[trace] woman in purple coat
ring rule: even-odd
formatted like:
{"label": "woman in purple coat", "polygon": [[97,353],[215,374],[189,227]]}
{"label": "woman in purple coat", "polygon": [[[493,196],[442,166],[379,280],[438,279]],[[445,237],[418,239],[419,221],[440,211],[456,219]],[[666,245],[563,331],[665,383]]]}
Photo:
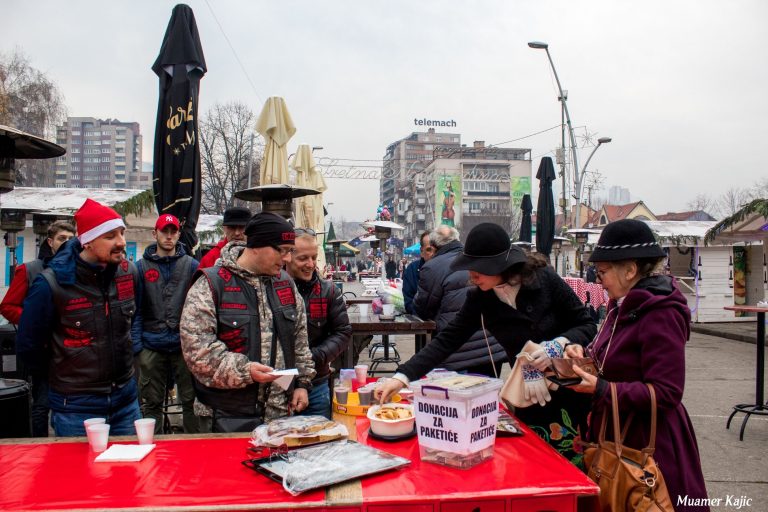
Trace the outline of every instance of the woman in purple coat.
{"label": "woman in purple coat", "polygon": [[[637,449],[646,448],[650,433],[650,393],[645,383],[654,385],[657,400],[658,414],[655,458],[663,475],[676,511],[709,511],[708,501],[695,434],[690,419],[682,402],[685,380],[685,344],[689,337],[690,312],[686,300],[671,277],[659,273],[665,254],[656,242],[649,227],[641,221],[626,219],[607,224],[589,261],[596,264],[597,278],[610,297],[607,316],[597,336],[587,349],[597,366],[600,375],[596,377],[573,367],[583,380],[572,390],[593,394],[593,403],[587,438],[596,443],[603,415],[610,414],[612,405],[608,382],[616,382],[622,426],[630,412],[635,412],[624,444]],[[565,348],[569,357],[582,357],[583,347],[574,345]]]}

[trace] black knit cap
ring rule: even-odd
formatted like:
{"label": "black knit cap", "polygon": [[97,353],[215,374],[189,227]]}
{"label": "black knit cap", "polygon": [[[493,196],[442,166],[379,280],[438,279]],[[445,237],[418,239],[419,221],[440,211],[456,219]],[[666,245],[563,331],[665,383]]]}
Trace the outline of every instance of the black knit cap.
{"label": "black knit cap", "polygon": [[245,234],[247,238],[246,247],[251,248],[268,247],[266,246],[276,247],[286,244],[295,245],[295,234],[293,226],[281,216],[270,212],[262,212],[253,216],[248,223],[245,229]]}
{"label": "black knit cap", "polygon": [[250,210],[244,207],[232,207],[224,211],[222,226],[246,226],[252,215]]}
{"label": "black knit cap", "polygon": [[486,275],[498,275],[513,266],[527,261],[527,256],[520,248],[511,244],[509,236],[503,228],[493,223],[481,223],[474,227],[468,235],[462,253],[455,257],[451,265],[451,270],[470,270]]}
{"label": "black knit cap", "polygon": [[638,259],[643,258],[654,258],[666,256],[664,252],[655,239],[653,233],[646,223],[635,219],[623,219],[608,224],[603,230],[595,247],[589,259],[590,262],[603,262]]}

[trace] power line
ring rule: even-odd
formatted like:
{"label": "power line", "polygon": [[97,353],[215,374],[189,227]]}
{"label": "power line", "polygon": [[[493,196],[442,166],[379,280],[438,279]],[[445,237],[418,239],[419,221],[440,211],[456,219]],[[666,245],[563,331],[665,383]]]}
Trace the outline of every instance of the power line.
{"label": "power line", "polygon": [[264,103],[258,93],[254,84],[244,66],[235,49],[214,12],[208,0],[204,0],[209,9],[213,18],[220,29],[222,34],[229,46],[234,56],[246,78],[252,88],[257,100],[260,104]]}
{"label": "power line", "polygon": [[561,128],[561,123],[547,129],[534,133],[521,137],[514,139],[508,141],[491,144],[487,147],[492,147],[517,141],[532,137],[552,130],[557,128]]}

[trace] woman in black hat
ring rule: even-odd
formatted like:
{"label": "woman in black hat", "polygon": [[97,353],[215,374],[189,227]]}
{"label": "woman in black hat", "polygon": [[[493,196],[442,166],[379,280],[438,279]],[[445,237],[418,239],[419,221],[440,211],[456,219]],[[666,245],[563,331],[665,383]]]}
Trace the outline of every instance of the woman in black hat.
{"label": "woman in black hat", "polygon": [[[528,256],[519,248],[511,244],[508,234],[500,226],[490,223],[482,223],[473,228],[467,238],[463,253],[457,256],[450,267],[454,270],[469,270],[471,282],[477,286],[468,292],[464,305],[452,322],[437,335],[427,346],[398,368],[398,372],[381,388],[382,403],[412,380],[417,379],[436,367],[449,355],[455,351],[478,330],[484,327],[504,348],[510,360],[514,360],[528,340],[539,343],[550,355],[561,355],[567,342],[586,346],[596,332],[596,327],[585,307],[569,286],[537,255]],[[585,426],[589,403],[588,397],[564,388],[551,391],[539,369],[531,367],[524,371],[526,391],[535,405],[515,411],[516,415],[560,452],[576,464],[581,463],[581,455],[573,449],[579,426]],[[542,370],[548,363],[543,362],[539,366]]]}
{"label": "woman in black hat", "polygon": [[[624,439],[625,445],[638,449],[646,448],[650,432],[650,392],[645,383],[652,383],[657,399],[657,431],[654,457],[661,471],[676,510],[710,510],[696,504],[708,502],[694,429],[682,401],[685,379],[685,345],[690,335],[690,310],[674,279],[661,273],[665,254],[654,238],[652,231],[643,221],[625,219],[608,224],[603,230],[589,261],[595,263],[597,278],[609,295],[608,312],[600,332],[588,348],[598,368],[598,376],[589,375],[576,368],[583,381],[572,389],[592,398],[593,409],[587,437],[596,442],[603,416],[610,413],[612,407],[609,382],[616,383],[619,400],[620,421],[623,426],[630,412],[635,414]],[[569,347],[565,350],[571,357],[581,357],[584,352],[581,346]]]}

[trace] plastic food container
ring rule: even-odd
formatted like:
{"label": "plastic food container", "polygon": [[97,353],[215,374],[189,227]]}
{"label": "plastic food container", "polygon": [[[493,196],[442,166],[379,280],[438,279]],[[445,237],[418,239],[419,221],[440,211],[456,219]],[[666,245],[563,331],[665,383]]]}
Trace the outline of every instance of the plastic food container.
{"label": "plastic food container", "polygon": [[447,466],[465,469],[476,465],[492,457],[499,411],[498,393],[503,383],[500,379],[476,376],[448,375],[442,373],[439,377],[429,376],[423,380],[412,382],[411,387],[414,391],[414,407],[420,454],[422,460]]}
{"label": "plastic food container", "polygon": [[[379,405],[372,406],[368,409],[367,416],[370,422],[371,429],[376,435],[393,437],[409,435],[413,431],[415,420],[414,410],[412,405],[408,404],[387,404],[383,406]],[[376,413],[382,408],[405,409],[410,412],[410,416],[406,418],[389,420],[376,418]]]}

